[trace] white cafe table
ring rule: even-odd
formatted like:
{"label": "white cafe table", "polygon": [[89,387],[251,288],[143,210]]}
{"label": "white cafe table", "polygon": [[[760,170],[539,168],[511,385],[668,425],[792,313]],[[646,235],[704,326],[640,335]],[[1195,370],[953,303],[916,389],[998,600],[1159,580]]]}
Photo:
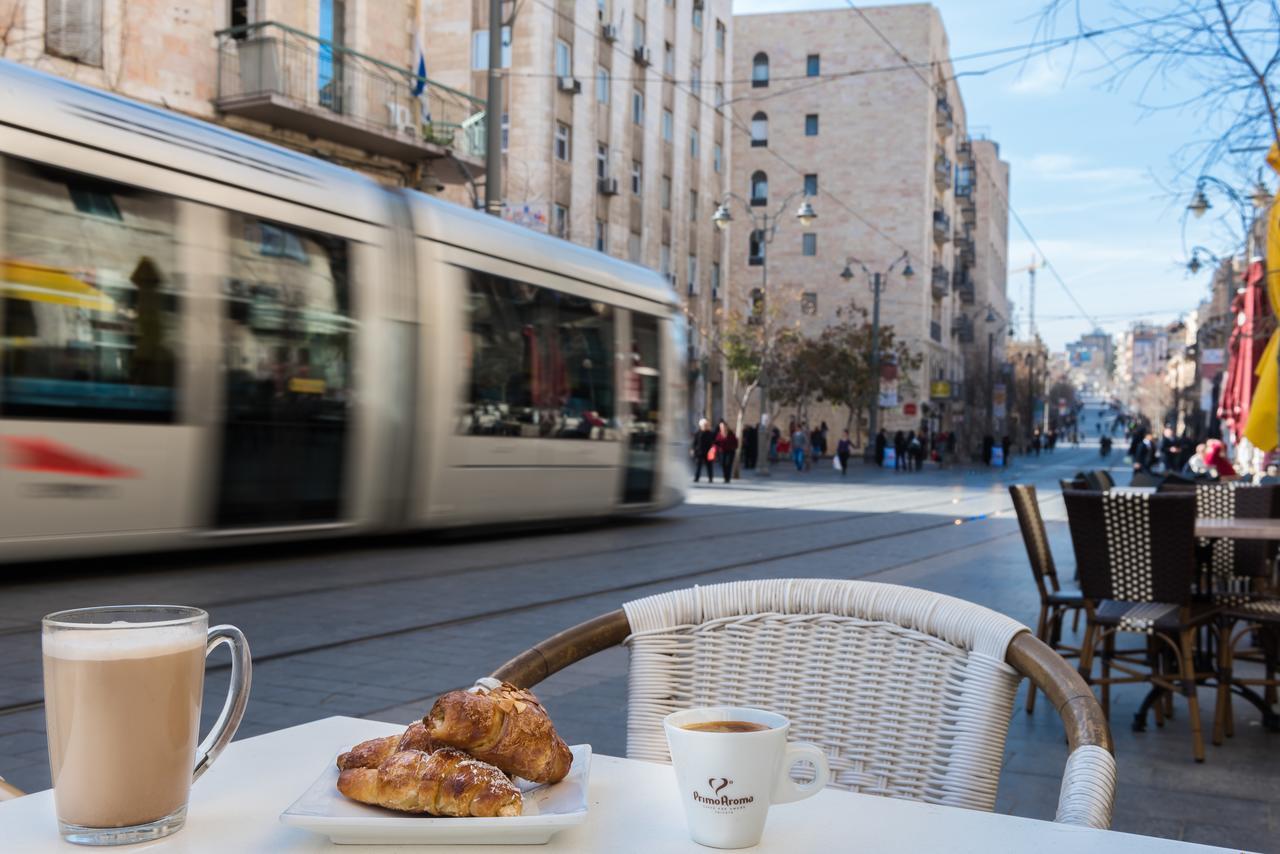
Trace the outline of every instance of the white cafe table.
{"label": "white cafe table", "polygon": [[[334,717],[233,743],[193,789],[187,826],[168,839],[118,849],[128,851],[239,854],[246,852],[404,852],[520,852],[516,846],[334,846],[326,838],[280,824],[278,817],[319,775],[338,753],[363,740],[400,732],[401,726],[352,718]],[[1056,824],[1052,822],[862,795],[829,788],[804,801],[772,808],[761,844],[750,851],[801,854],[808,852],[991,854],[995,852],[1085,852],[1092,854],[1162,852],[1204,852],[1229,850],[1168,840]],[[573,852],[596,854],[712,851],[689,841],[670,766],[595,755],[590,772],[588,820],[555,836],[548,845],[527,847],[528,854]],[[57,836],[51,792],[45,791],[0,804],[0,851],[7,853],[92,850],[62,842]]]}
{"label": "white cafe table", "polygon": [[1237,518],[1227,519],[1196,519],[1194,530],[1196,536],[1209,538],[1216,537],[1256,540],[1280,540],[1280,519],[1270,518]]}

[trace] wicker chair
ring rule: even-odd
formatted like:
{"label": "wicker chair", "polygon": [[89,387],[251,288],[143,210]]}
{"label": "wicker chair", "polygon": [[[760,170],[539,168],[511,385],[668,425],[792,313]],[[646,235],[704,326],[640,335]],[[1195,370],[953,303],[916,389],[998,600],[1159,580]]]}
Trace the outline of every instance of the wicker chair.
{"label": "wicker chair", "polygon": [[[1100,686],[1104,714],[1109,714],[1109,691],[1112,684],[1150,683],[1157,690],[1171,692],[1178,687],[1187,698],[1195,759],[1203,762],[1204,752],[1196,684],[1205,675],[1196,673],[1193,642],[1196,631],[1210,622],[1215,614],[1212,604],[1193,602],[1193,587],[1196,571],[1194,548],[1195,499],[1192,495],[1112,493],[1065,491],[1064,496],[1087,616],[1085,637],[1081,645],[1080,672],[1087,681]],[[1147,636],[1145,661],[1128,653],[1115,654],[1115,637],[1123,631]],[[1165,675],[1160,665],[1160,650],[1167,649],[1176,665],[1176,675]],[[1100,646],[1101,676],[1092,676],[1092,662]],[[1147,702],[1135,718],[1135,729],[1144,728]],[[1162,723],[1162,703],[1154,703],[1158,723]],[[1110,674],[1113,667],[1124,675],[1117,677]]]}
{"label": "wicker chair", "polygon": [[[1040,599],[1040,606],[1035,636],[1065,657],[1079,656],[1078,648],[1060,644],[1064,618],[1069,613],[1076,619],[1085,605],[1082,594],[1077,591],[1062,591],[1055,564],[1037,499],[1036,488],[1032,485],[1014,485],[1009,486],[1010,492]],[[1027,691],[1026,712],[1033,713],[1037,691],[1034,682]]]}
{"label": "wicker chair", "polygon": [[859,792],[986,810],[994,809],[1005,739],[1019,680],[1028,675],[1060,712],[1070,745],[1056,821],[1095,827],[1109,826],[1115,785],[1115,766],[1109,732],[1095,698],[1070,665],[1014,620],[971,603],[919,589],[867,582],[817,579],[779,579],[718,584],[651,596],[556,635],[506,663],[493,676],[526,688],[576,661],[619,643],[631,648],[627,754],[633,758],[669,762],[661,719],[673,710],[708,704],[752,705],[772,709],[791,717],[795,737],[821,745],[829,756],[833,785]]}
{"label": "wicker chair", "polygon": [[1084,477],[1089,486],[1088,488],[1095,491],[1108,491],[1115,486],[1115,482],[1109,471],[1105,470],[1093,470],[1085,473]]}

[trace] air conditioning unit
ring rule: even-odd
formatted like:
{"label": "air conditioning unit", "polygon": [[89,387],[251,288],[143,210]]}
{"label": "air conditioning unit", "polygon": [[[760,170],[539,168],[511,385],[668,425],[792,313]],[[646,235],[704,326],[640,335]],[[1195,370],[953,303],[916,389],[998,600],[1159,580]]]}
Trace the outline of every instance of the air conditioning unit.
{"label": "air conditioning unit", "polygon": [[634,61],[641,66],[649,66],[651,63],[651,54],[648,46],[637,46],[634,50]]}
{"label": "air conditioning unit", "polygon": [[619,36],[618,27],[614,24],[607,23],[602,25],[602,36],[605,41],[611,43],[616,42]]}
{"label": "air conditioning unit", "polygon": [[598,178],[598,192],[604,195],[609,196],[617,195],[619,192],[619,186],[617,178]]}
{"label": "air conditioning unit", "polygon": [[582,89],[581,82],[572,77],[566,76],[558,77],[558,87],[559,91],[575,95],[580,94]]}

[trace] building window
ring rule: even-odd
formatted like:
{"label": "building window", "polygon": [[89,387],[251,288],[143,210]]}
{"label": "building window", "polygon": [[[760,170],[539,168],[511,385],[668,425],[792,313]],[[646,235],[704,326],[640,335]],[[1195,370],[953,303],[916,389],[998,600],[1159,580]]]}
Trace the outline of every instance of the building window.
{"label": "building window", "polygon": [[603,252],[607,251],[607,222],[601,219],[597,219],[595,229],[595,250]]}
{"label": "building window", "polygon": [[690,83],[690,87],[695,97],[701,97],[701,87],[702,83],[701,76],[701,68],[699,64],[695,64],[691,66]]}
{"label": "building window", "polygon": [[817,174],[804,174],[803,192],[806,196],[815,197],[818,195],[818,178]]}
{"label": "building window", "polygon": [[816,77],[820,75],[820,58],[818,54],[812,54],[807,56],[806,63],[806,76],[811,77]]}
{"label": "building window", "polygon": [[716,83],[714,89],[714,102],[716,107],[719,108],[724,106],[725,102],[724,85],[720,83]]}
{"label": "building window", "polygon": [[500,124],[501,142],[501,150],[505,154],[508,150],[510,131],[510,118],[508,113],[504,112],[502,115]]}
{"label": "building window", "polygon": [[557,122],[555,127],[554,144],[554,150],[556,159],[564,161],[569,161],[571,154],[570,128],[567,124]]}
{"label": "building window", "polygon": [[605,104],[609,103],[610,99],[609,84],[610,86],[610,78],[609,71],[603,67],[598,67],[596,77],[596,98],[598,103]]}
{"label": "building window", "polygon": [[665,276],[672,276],[671,261],[671,249],[669,244],[662,244],[660,251],[660,272]]}
{"label": "building window", "polygon": [[642,241],[640,233],[630,232],[628,238],[628,258],[633,263],[641,263],[641,249]]}
{"label": "building window", "polygon": [[750,182],[750,198],[752,206],[762,206],[767,204],[768,190],[768,181],[767,174],[763,171],[757,171],[752,174]]}
{"label": "building window", "polygon": [[718,174],[722,172],[722,146],[717,142],[713,147],[713,170]]}
{"label": "building window", "polygon": [[723,52],[726,45],[726,27],[722,21],[717,20],[715,27],[715,46],[717,50]]}
{"label": "building window", "polygon": [[[232,28],[246,27],[255,22],[252,13],[252,0],[231,0],[230,4],[229,25]],[[232,34],[236,38],[243,38],[246,33]]]}
{"label": "building window", "polygon": [[689,190],[689,220],[695,223],[698,219],[697,213],[698,209],[698,192],[695,190]]}
{"label": "building window", "polygon": [[600,143],[597,146],[596,160],[597,170],[597,179],[604,179],[608,177],[608,148],[606,144]]}
{"label": "building window", "polygon": [[631,171],[631,190],[633,194],[637,196],[641,195],[642,189],[642,165],[640,161],[633,161]]}
{"label": "building window", "polygon": [[103,17],[103,0],[46,0],[45,52],[91,66],[102,67]]}
{"label": "building window", "polygon": [[814,292],[806,292],[802,294],[801,307],[802,314],[812,316],[817,315],[818,301],[818,295]]}
{"label": "building window", "polygon": [[761,52],[756,54],[753,60],[752,71],[752,88],[758,88],[768,87],[769,83],[769,59],[766,53]]}
{"label": "building window", "polygon": [[[478,30],[473,33],[472,70],[486,70],[489,66],[489,35],[487,30]],[[508,69],[511,65],[511,32],[510,27],[503,27],[502,36],[501,67]]]}
{"label": "building window", "polygon": [[805,256],[816,256],[817,252],[817,235],[814,233],[806,233],[802,235],[802,254]]}
{"label": "building window", "polygon": [[558,77],[572,77],[571,47],[567,42],[561,39],[557,39],[555,45],[555,72]]}
{"label": "building window", "polygon": [[687,259],[687,283],[689,296],[693,296],[698,294],[697,264],[697,257],[691,253]]}
{"label": "building window", "polygon": [[673,115],[670,110],[664,109],[662,113],[661,127],[662,139],[669,143],[673,141]]}
{"label": "building window", "polygon": [[643,125],[644,119],[644,95],[638,90],[633,90],[632,107],[632,111],[633,123],[637,125]]}
{"label": "building window", "polygon": [[750,291],[750,312],[749,323],[757,324],[762,322],[764,309],[764,294],[762,289],[757,288]]}
{"label": "building window", "polygon": [[553,210],[554,215],[553,226],[553,231],[554,235],[566,239],[569,237],[568,228],[568,212],[567,207],[559,204],[555,204]]}
{"label": "building window", "polygon": [[818,135],[819,122],[819,118],[817,114],[809,114],[805,116],[805,135],[810,137]]}
{"label": "building window", "polygon": [[697,129],[692,129],[690,133],[690,154],[692,158],[697,159],[700,155],[700,136]]}
{"label": "building window", "polygon": [[634,28],[633,32],[634,36],[634,48],[638,49],[644,47],[646,43],[646,38],[645,21],[637,16],[634,20]]}
{"label": "building window", "polygon": [[720,277],[720,265],[717,261],[711,264],[710,275],[711,297],[713,301],[719,300]]}
{"label": "building window", "polygon": [[767,146],[768,129],[768,121],[767,114],[761,111],[754,114],[751,121],[751,147],[763,147]]}
{"label": "building window", "polygon": [[671,206],[671,200],[672,184],[670,176],[664,175],[661,180],[660,197],[660,205],[663,210],[670,210]]}
{"label": "building window", "polygon": [[764,244],[764,235],[763,231],[756,229],[751,232],[749,236],[748,249],[748,261],[749,265],[758,265],[763,262]]}
{"label": "building window", "polygon": [[663,73],[668,76],[674,76],[674,50],[671,42],[664,42],[663,67]]}
{"label": "building window", "polygon": [[693,27],[698,30],[701,30],[703,26],[703,4],[694,1],[692,13],[692,19]]}

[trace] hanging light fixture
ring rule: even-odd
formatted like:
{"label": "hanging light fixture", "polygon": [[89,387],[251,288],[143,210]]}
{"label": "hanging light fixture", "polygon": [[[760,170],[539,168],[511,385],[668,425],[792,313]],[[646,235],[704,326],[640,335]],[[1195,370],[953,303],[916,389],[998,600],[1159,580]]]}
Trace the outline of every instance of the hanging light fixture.
{"label": "hanging light fixture", "polygon": [[855,275],[851,268],[850,264],[847,262],[843,270],[840,274],[840,277],[847,282],[853,279]]}
{"label": "hanging light fixture", "polygon": [[903,278],[908,280],[914,277],[915,273],[908,259],[902,273]]}
{"label": "hanging light fixture", "polygon": [[1187,208],[1196,218],[1201,218],[1207,210],[1211,208],[1211,204],[1205,194],[1202,188],[1197,187],[1192,199]]}
{"label": "hanging light fixture", "polygon": [[717,228],[722,231],[733,221],[731,213],[726,203],[721,203],[713,214],[712,221]]}
{"label": "hanging light fixture", "polygon": [[1188,270],[1193,274],[1198,273],[1202,266],[1198,256],[1194,254],[1187,265]]}
{"label": "hanging light fixture", "polygon": [[796,217],[802,227],[808,227],[818,217],[809,201],[806,198],[797,211]]}

